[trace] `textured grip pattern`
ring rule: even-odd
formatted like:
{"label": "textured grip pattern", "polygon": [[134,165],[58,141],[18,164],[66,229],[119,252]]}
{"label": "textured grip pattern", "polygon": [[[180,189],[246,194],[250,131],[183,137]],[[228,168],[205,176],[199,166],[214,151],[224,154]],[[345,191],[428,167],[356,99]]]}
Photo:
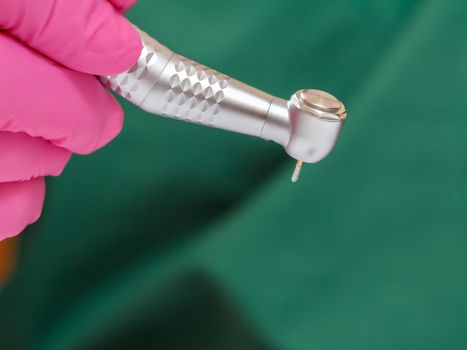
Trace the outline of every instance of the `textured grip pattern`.
{"label": "textured grip pattern", "polygon": [[215,126],[215,115],[220,111],[220,106],[225,97],[224,91],[229,87],[229,77],[205,66],[190,60],[182,56],[175,55],[170,63],[172,67],[168,76],[169,88],[165,94],[165,103],[162,108],[163,114],[192,122],[205,124]]}
{"label": "textured grip pattern", "polygon": [[128,70],[117,75],[113,76],[99,77],[102,84],[136,105],[140,105],[151,89],[156,82],[163,69],[166,65],[170,56],[173,55],[171,51],[151,38],[144,34],[143,40],[142,51],[136,63]]}

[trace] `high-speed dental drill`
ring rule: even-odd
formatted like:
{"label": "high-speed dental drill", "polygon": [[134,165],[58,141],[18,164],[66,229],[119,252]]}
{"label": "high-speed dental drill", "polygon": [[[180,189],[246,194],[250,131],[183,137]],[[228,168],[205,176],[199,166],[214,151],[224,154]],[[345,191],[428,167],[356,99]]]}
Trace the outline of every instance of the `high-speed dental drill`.
{"label": "high-speed dental drill", "polygon": [[115,76],[101,77],[102,83],[129,101],[146,111],[155,114],[258,137],[275,142],[283,146],[286,152],[298,161],[292,176],[292,182],[297,182],[303,162],[314,163],[319,161],[329,154],[335,145],[346,117],[346,111],[344,105],[332,95],[320,90],[299,90],[288,101],[268,94],[175,53],[138,29],[144,46],[136,64],[128,70]]}

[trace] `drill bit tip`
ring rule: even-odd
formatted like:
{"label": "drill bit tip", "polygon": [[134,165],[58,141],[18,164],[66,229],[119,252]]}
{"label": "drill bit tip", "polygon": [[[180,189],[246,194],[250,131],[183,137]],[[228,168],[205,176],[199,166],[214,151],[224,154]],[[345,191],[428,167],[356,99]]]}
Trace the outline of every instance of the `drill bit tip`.
{"label": "drill bit tip", "polygon": [[294,183],[298,181],[300,174],[303,163],[303,161],[299,160],[296,163],[296,164],[291,180]]}

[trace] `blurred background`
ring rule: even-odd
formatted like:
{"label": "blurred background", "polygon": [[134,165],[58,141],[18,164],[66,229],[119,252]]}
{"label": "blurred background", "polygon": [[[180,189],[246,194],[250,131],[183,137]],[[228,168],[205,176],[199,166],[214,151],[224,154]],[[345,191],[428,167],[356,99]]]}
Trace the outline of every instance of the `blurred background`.
{"label": "blurred background", "polygon": [[0,242],[0,349],[392,349],[467,349],[467,228],[466,224],[467,126],[464,104],[467,91],[467,3],[460,1],[370,1],[278,0],[271,1],[141,0],[127,15],[132,21],[173,50],[270,93],[286,98],[301,88],[317,88],[331,92],[346,104],[349,116],[336,150],[320,164],[305,166],[298,184],[289,182],[294,163],[278,145],[258,139],[148,115],[123,100],[127,120],[122,134],[105,149],[86,157],[75,156],[61,177],[48,179],[48,196],[41,220],[15,239]]}

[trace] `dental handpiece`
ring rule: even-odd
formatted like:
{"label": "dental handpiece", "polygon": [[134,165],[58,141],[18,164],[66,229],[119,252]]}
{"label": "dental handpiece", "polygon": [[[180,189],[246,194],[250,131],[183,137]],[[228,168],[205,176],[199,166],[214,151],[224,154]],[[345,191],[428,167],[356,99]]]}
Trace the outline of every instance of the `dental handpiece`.
{"label": "dental handpiece", "polygon": [[301,90],[292,95],[289,101],[271,95],[186,58],[173,52],[145,33],[139,30],[143,45],[141,54],[135,65],[125,72],[114,76],[99,77],[103,84],[137,106],[150,113],[167,117],[254,136],[273,141],[283,146],[286,152],[297,161],[291,181],[296,182],[303,162],[316,163],[328,155],[335,145],[346,117],[346,111],[344,105],[332,95],[320,90]]}

